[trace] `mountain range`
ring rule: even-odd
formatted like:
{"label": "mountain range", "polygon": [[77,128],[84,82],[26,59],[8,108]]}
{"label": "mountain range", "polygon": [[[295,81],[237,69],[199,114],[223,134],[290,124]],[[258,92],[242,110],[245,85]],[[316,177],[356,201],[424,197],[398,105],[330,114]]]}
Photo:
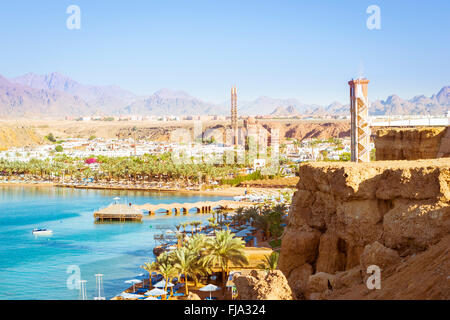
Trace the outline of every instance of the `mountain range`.
{"label": "mountain range", "polygon": [[[62,74],[56,72],[44,75],[30,73],[14,78],[8,79],[0,75],[0,117],[4,118],[21,117],[50,117],[106,115],[206,115],[229,115],[229,101],[217,104],[207,102],[192,96],[185,92],[167,89],[162,89],[150,95],[140,96],[116,86],[106,86],[84,85]],[[323,106],[315,104],[306,104],[294,98],[286,99],[278,99],[263,96],[251,101],[238,101],[238,112],[242,115],[271,115],[280,117],[304,115],[344,115],[348,114],[349,107],[338,102],[334,102],[327,106]],[[408,100],[401,98],[395,94],[390,96],[385,100],[376,100],[371,103],[370,113],[374,115],[397,114],[443,114],[450,109],[450,86],[445,86],[437,93],[429,97],[421,95]]]}

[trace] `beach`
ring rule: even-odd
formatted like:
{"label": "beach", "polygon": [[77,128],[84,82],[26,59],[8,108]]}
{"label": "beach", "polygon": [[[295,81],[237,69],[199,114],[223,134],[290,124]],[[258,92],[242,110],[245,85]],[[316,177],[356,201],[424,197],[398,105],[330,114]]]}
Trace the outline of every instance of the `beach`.
{"label": "beach", "polygon": [[250,195],[272,194],[276,194],[281,190],[287,187],[287,186],[278,185],[273,187],[269,185],[265,186],[256,185],[255,187],[231,187],[233,186],[218,187],[211,189],[195,190],[183,188],[178,189],[162,188],[148,188],[136,186],[106,186],[98,184],[78,185],[65,185],[60,183],[50,182],[40,182],[36,183],[30,182],[9,182],[5,183],[1,183],[0,186],[10,186],[33,187],[54,187],[63,188],[82,189],[126,191],[164,192],[169,193],[180,193],[188,195],[195,195],[218,196],[228,197],[241,196],[245,195],[245,192]]}

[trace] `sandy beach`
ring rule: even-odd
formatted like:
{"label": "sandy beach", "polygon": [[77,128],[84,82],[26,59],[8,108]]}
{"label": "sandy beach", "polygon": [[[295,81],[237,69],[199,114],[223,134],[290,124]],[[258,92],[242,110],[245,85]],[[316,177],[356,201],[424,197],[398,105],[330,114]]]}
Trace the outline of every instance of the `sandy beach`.
{"label": "sandy beach", "polygon": [[160,192],[174,192],[187,194],[206,195],[234,196],[244,195],[246,188],[249,194],[253,192],[251,188],[239,187],[228,187],[203,190],[175,189],[143,188],[131,186],[114,186],[90,185],[67,186],[52,182],[44,183],[10,182],[6,183],[0,184],[0,186],[13,186],[36,187],[61,187],[68,188],[87,189],[110,190],[124,190],[137,191]]}

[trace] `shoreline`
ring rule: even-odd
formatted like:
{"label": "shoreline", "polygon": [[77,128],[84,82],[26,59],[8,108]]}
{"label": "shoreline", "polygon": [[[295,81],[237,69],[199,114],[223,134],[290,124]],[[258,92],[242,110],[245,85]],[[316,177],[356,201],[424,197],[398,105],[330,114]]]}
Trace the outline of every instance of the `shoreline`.
{"label": "shoreline", "polygon": [[91,185],[71,186],[67,186],[52,182],[42,183],[10,182],[12,183],[1,183],[0,186],[34,187],[54,187],[61,188],[82,189],[105,190],[132,191],[156,192],[173,193],[177,193],[197,195],[208,195],[231,196],[240,196],[245,194],[245,189],[247,189],[250,195],[252,188],[238,187],[229,187],[217,189],[207,190],[193,190],[183,189],[143,188],[131,186],[130,187],[116,186],[117,187],[109,186]]}

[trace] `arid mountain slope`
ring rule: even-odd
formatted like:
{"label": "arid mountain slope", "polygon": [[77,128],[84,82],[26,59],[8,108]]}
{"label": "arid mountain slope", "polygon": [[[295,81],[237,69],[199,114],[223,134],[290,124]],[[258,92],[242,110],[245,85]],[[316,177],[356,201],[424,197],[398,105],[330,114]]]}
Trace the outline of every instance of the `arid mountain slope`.
{"label": "arid mountain slope", "polygon": [[31,127],[24,127],[6,126],[2,125],[0,128],[0,150],[4,150],[8,149],[12,147],[26,146],[30,146],[39,144],[43,143],[43,137],[39,134]]}
{"label": "arid mountain slope", "polygon": [[[82,84],[60,73],[53,72],[45,75],[30,73],[10,79],[0,76],[0,117],[5,118],[63,118],[67,116],[82,116],[101,115],[105,116],[126,114],[153,115],[229,115],[230,100],[218,104],[204,101],[180,90],[163,89],[156,92],[140,96],[114,85],[99,86]],[[238,100],[238,114],[243,115],[265,115],[272,114],[282,117],[297,115],[349,115],[349,106],[335,101],[329,105],[306,104],[294,98],[280,99],[263,96],[250,101],[244,101]],[[376,100],[371,104],[370,113],[375,115],[398,114],[426,114],[441,115],[450,110],[450,86],[446,86],[430,97],[421,95],[408,100],[392,95],[385,100]]]}
{"label": "arid mountain slope", "polygon": [[[170,122],[161,122],[157,121],[147,122],[127,122],[114,122],[94,121],[90,122],[74,121],[39,121],[25,120],[23,121],[5,121],[0,125],[3,132],[4,139],[0,140],[0,148],[5,148],[42,143],[44,141],[43,137],[51,133],[59,139],[74,138],[88,138],[92,136],[108,139],[117,138],[132,138],[156,141],[169,141],[171,132],[182,127],[192,132],[194,125],[192,121]],[[282,120],[278,121],[260,121],[260,123],[267,129],[276,128],[280,130],[280,135],[283,139],[290,138],[302,139],[317,138],[324,139],[332,137],[349,137],[349,122],[325,122],[325,123],[294,120],[286,121]],[[229,122],[219,121],[204,122],[203,131],[210,128],[217,129],[222,132],[229,127]]]}

